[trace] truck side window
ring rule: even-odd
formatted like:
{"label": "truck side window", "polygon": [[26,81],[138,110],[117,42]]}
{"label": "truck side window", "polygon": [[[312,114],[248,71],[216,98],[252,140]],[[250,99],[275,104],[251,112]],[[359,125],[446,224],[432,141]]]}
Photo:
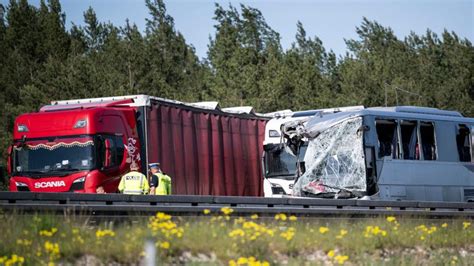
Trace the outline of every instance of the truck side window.
{"label": "truck side window", "polygon": [[122,136],[115,136],[116,146],[117,152],[117,165],[120,165],[122,163],[124,156],[124,144]]}
{"label": "truck side window", "polygon": [[420,125],[421,150],[423,157],[424,160],[437,160],[436,153],[435,129],[432,122],[421,122]]}
{"label": "truck side window", "polygon": [[[118,142],[117,139],[118,136],[104,135],[103,136],[103,143],[101,146],[101,150],[100,152],[102,160],[102,164],[106,169],[118,166],[121,162],[120,158],[123,159],[123,151],[124,147],[123,145],[123,141]],[[121,151],[121,154],[119,155],[119,151]]]}
{"label": "truck side window", "polygon": [[379,159],[386,156],[390,156],[392,158],[398,158],[397,135],[397,125],[396,121],[392,120],[376,120],[376,128],[378,139],[379,147],[378,151]]}
{"label": "truck side window", "polygon": [[410,160],[419,160],[420,156],[419,150],[419,146],[417,132],[417,121],[402,121],[400,125],[401,129],[401,146],[403,150],[403,159]]}
{"label": "truck side window", "polygon": [[458,126],[458,130],[456,138],[457,147],[459,156],[459,160],[462,162],[471,162],[471,147],[470,138],[471,138],[469,129],[466,125],[462,124],[461,124],[459,125]]}

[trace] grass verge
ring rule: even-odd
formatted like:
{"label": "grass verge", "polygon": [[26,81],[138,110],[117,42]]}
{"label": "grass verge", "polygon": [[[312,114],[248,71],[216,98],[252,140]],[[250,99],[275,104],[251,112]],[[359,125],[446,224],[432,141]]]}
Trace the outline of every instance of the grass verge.
{"label": "grass verge", "polygon": [[271,265],[278,264],[301,265],[334,265],[338,264],[357,265],[370,265],[377,264],[392,265],[437,264],[469,265],[474,260],[474,232],[470,220],[442,220],[400,219],[396,217],[383,217],[372,219],[349,220],[345,219],[305,219],[280,213],[270,218],[262,218],[255,215],[248,217],[233,217],[231,208],[223,208],[221,212],[213,214],[206,210],[201,217],[173,217],[162,212],[148,218],[132,218],[122,221],[95,223],[85,216],[22,215],[0,214],[0,264],[11,265],[61,264],[68,263],[91,264],[115,263],[126,264],[139,264],[146,255],[143,250],[145,241],[152,241],[157,249],[157,260],[163,263],[173,264],[184,263],[194,265]]}

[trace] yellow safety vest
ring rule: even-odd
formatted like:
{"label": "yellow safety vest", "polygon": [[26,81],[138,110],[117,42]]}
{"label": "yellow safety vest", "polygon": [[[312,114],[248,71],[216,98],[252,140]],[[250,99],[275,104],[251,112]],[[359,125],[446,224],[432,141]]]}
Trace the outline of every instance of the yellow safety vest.
{"label": "yellow safety vest", "polygon": [[139,172],[133,171],[124,175],[121,179],[119,186],[119,191],[120,191],[124,194],[134,194],[132,195],[148,194],[149,190],[149,185],[146,176]]}
{"label": "yellow safety vest", "polygon": [[171,195],[171,177],[170,177],[167,175],[160,173],[156,174],[155,174],[158,178],[158,186],[156,189],[155,194],[158,195]]}

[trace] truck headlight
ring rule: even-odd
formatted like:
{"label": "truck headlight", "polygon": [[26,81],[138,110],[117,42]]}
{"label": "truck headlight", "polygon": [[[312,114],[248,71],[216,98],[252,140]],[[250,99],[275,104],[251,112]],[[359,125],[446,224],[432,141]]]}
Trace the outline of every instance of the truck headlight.
{"label": "truck headlight", "polygon": [[84,176],[82,177],[81,177],[73,181],[73,183],[76,183],[85,182],[85,178],[87,177]]}
{"label": "truck headlight", "polygon": [[79,120],[75,123],[74,128],[84,128],[87,124],[87,120],[86,120],[82,119],[84,120]]}
{"label": "truck headlight", "polygon": [[280,133],[276,130],[269,130],[269,137],[280,137]]}
{"label": "truck headlight", "polygon": [[19,191],[30,191],[27,184],[21,182],[17,182],[16,180],[15,184],[18,192]]}
{"label": "truck headlight", "polygon": [[22,124],[19,124],[17,127],[18,132],[28,132],[29,130],[27,126]]}
{"label": "truck headlight", "polygon": [[72,185],[71,186],[69,191],[72,192],[76,191],[77,190],[83,190],[84,188],[84,187],[86,176],[84,176],[79,178],[78,178],[74,180]]}
{"label": "truck headlight", "polygon": [[20,182],[15,182],[16,186],[19,187],[27,187],[27,184]]}

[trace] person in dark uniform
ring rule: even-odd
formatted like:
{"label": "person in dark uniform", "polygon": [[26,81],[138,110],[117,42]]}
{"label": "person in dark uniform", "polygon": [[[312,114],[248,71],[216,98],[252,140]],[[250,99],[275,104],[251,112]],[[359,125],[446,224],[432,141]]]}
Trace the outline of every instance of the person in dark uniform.
{"label": "person in dark uniform", "polygon": [[160,168],[160,164],[158,163],[151,163],[153,164],[149,164],[151,175],[149,183],[150,183],[150,194],[153,195],[171,195],[171,177],[162,172]]}

